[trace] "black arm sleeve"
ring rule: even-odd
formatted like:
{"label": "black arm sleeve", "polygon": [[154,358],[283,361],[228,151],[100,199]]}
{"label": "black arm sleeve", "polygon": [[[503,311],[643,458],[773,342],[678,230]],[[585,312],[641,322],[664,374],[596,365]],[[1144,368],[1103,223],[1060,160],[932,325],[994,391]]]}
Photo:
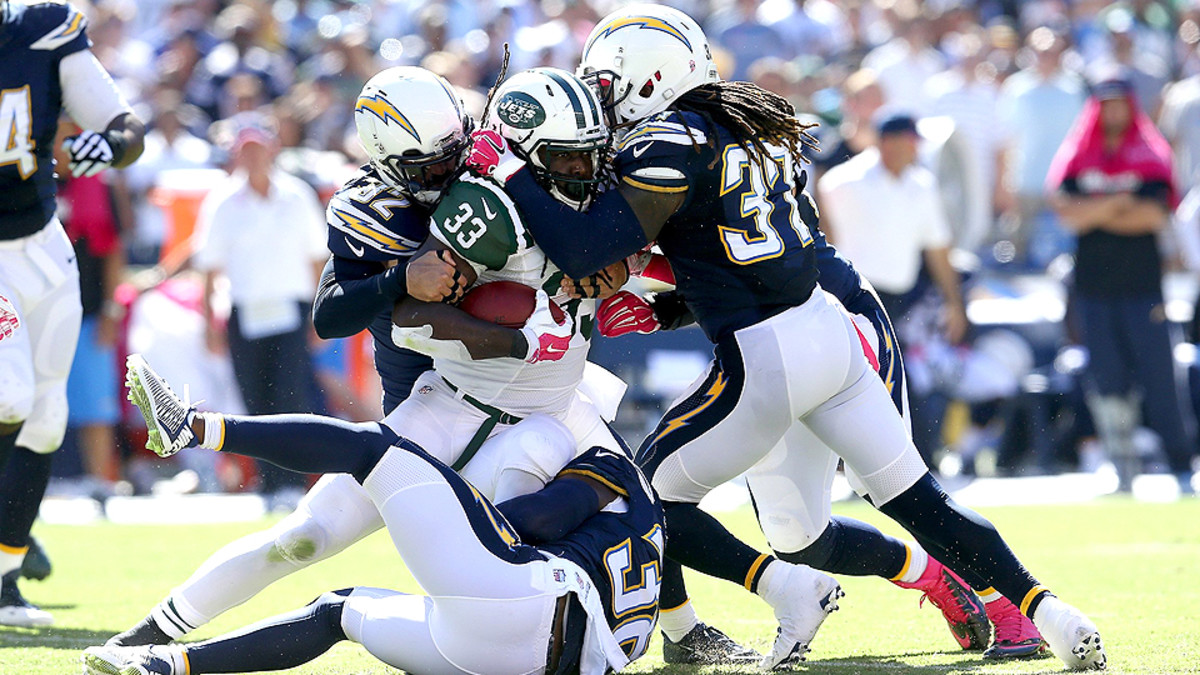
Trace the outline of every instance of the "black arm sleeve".
{"label": "black arm sleeve", "polygon": [[581,279],[640,250],[647,244],[646,235],[633,209],[616,188],[598,195],[587,212],[578,212],[556,200],[536,183],[528,169],[522,169],[509,179],[505,190],[517,204],[534,239],[550,260],[571,278]]}
{"label": "black arm sleeve", "polygon": [[568,477],[564,477],[552,481],[538,492],[513,498],[502,503],[497,507],[517,532],[523,543],[535,545],[558,540],[574,530],[582,523],[600,510],[599,499],[595,490],[584,481]]}
{"label": "black arm sleeve", "polygon": [[403,263],[385,270],[380,263],[347,259],[335,255],[331,257],[322,274],[313,307],[313,321],[316,332],[323,340],[351,336],[367,328],[381,312],[390,311],[395,302],[406,295],[405,282],[405,267]]}

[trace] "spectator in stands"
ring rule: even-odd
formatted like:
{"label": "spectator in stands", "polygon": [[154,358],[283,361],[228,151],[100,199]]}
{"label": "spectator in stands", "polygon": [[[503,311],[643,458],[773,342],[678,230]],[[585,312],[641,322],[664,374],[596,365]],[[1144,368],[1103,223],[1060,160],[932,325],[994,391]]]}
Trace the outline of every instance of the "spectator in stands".
{"label": "spectator in stands", "polygon": [[[1168,85],[1164,91],[1162,108],[1158,119],[1160,128],[1172,146],[1175,159],[1176,189],[1185,192],[1193,185],[1200,184],[1200,70],[1191,76]],[[1194,52],[1200,56],[1200,40]]]}
{"label": "spectator in stands", "polygon": [[877,80],[876,73],[868,69],[862,69],[847,77],[842,86],[842,119],[835,137],[822,140],[822,148],[813,159],[814,167],[818,177],[831,168],[845,162],[876,143],[876,133],[872,120],[884,103],[884,93]]}
{"label": "spectator in stands", "polygon": [[1143,469],[1131,442],[1143,407],[1147,425],[1158,434],[1182,489],[1190,490],[1191,462],[1196,452],[1195,441],[1188,433],[1162,295],[1162,266],[1156,240],[1177,201],[1172,176],[1170,147],[1137,103],[1133,86],[1128,80],[1108,78],[1095,84],[1085,107],[1056,155],[1047,179],[1047,188],[1053,191],[1053,207],[1078,239],[1074,291],[1082,335],[1090,357],[1087,373],[1091,386],[1089,406],[1103,443],[1118,468],[1122,488],[1129,490],[1133,477]]}
{"label": "spectator in stands", "polygon": [[974,214],[990,224],[992,217],[992,205],[999,168],[1003,136],[997,108],[998,89],[995,68],[987,60],[987,54],[983,36],[976,32],[956,34],[949,42],[956,62],[952,68],[931,78],[926,84],[925,93],[930,102],[932,115],[943,115],[953,119],[956,130],[966,139],[974,169],[975,187],[984,197],[979,206],[981,213]]}
{"label": "spectator in stands", "polygon": [[731,72],[721,72],[722,77],[731,80],[748,80],[750,66],[763,57],[787,57],[789,49],[782,36],[776,29],[761,22],[757,17],[758,0],[735,0],[730,6],[713,14],[705,30],[706,34],[714,36],[714,40],[733,56],[734,63]]}
{"label": "spectator in stands", "polygon": [[958,344],[966,334],[967,321],[957,272],[950,263],[951,230],[945,218],[934,173],[916,162],[919,137],[915,118],[907,113],[885,113],[876,124],[876,145],[824,174],[818,184],[822,210],[822,228],[831,242],[854,263],[856,268],[874,285],[893,321],[900,324],[920,291],[918,281],[923,261],[944,300],[943,327],[949,342]]}
{"label": "spectator in stands", "polygon": [[[1001,187],[996,196],[997,207],[1009,213],[999,237],[1012,242],[1017,260],[1026,261],[1029,242],[1037,221],[1049,208],[1044,188],[1045,178],[1055,151],[1062,142],[1081,108],[1085,94],[1081,79],[1063,68],[1063,58],[1067,45],[1065,37],[1046,26],[1033,29],[1027,40],[1027,54],[1032,57],[1034,64],[1007,78],[1000,90],[999,110],[1007,138],[1002,162]],[[1044,265],[1049,259],[1033,261]]]}
{"label": "spectator in stands", "polygon": [[[235,173],[207,196],[201,206],[194,264],[206,274],[204,300],[209,350],[227,349],[249,415],[308,411],[315,379],[308,343],[311,330],[310,306],[322,266],[327,256],[323,213],[315,191],[298,179],[277,170],[274,162],[280,145],[272,121],[254,113],[246,113],[227,121],[231,129]],[[284,501],[303,493],[304,478],[261,462],[262,490]],[[227,333],[218,322],[216,288],[218,276],[228,277],[231,309]]]}

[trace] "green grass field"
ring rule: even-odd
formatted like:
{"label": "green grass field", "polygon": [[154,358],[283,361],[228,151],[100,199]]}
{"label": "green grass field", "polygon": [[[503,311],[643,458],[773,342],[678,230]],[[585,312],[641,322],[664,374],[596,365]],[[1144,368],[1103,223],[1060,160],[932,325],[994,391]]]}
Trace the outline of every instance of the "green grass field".
{"label": "green grass field", "polygon": [[[1148,504],[1113,498],[1087,504],[1049,507],[1008,507],[983,509],[1038,577],[1065,599],[1085,610],[1099,626],[1109,651],[1110,671],[1121,673],[1200,673],[1200,499],[1167,504]],[[25,582],[26,596],[54,613],[58,625],[46,630],[0,629],[0,675],[43,675],[79,672],[79,652],[132,624],[221,544],[268,524],[264,523],[168,527],[107,524],[83,527],[38,525],[36,529],[55,561],[55,574],[44,583]],[[918,595],[873,578],[843,578],[847,597],[821,630],[806,670],[816,673],[1042,673],[1062,670],[1054,657],[1009,664],[984,664],[975,653],[958,652],[936,609],[928,604],[918,609]],[[376,585],[412,591],[417,589],[381,532],[345,554],[290,577],[206,627],[196,637],[211,636],[307,602],[322,591],[354,585]],[[732,584],[691,577],[690,589],[701,616],[744,642],[763,650],[775,632],[768,606]],[[373,659],[355,644],[343,643],[313,663],[287,673],[396,673]],[[663,666],[657,639],[646,657],[632,665],[628,672],[664,674],[723,671]],[[722,516],[740,534],[763,546],[748,509]],[[862,504],[837,505],[836,511],[870,521],[896,534],[896,526]]]}

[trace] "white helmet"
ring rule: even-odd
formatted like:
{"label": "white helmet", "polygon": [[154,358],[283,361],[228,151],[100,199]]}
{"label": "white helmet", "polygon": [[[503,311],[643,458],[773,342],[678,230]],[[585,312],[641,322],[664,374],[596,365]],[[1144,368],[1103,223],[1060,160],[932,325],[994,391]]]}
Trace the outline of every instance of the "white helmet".
{"label": "white helmet", "polygon": [[[580,210],[586,208],[602,180],[601,160],[610,138],[600,103],[592,89],[572,73],[556,68],[537,68],[516,74],[501,84],[495,92],[487,114],[487,126],[498,131],[527,163],[542,186],[559,201]],[[578,164],[573,173],[552,172],[550,162],[556,153],[585,153],[588,161]]]}
{"label": "white helmet", "polygon": [[442,77],[420,67],[395,67],[381,71],[366,83],[355,104],[354,115],[359,138],[373,165],[383,179],[407,196],[425,204],[435,204],[442,192],[457,175],[469,146],[473,122],[452,88]]}
{"label": "white helmet", "polygon": [[720,80],[706,36],[696,22],[684,13],[670,7],[651,4],[634,4],[611,13],[599,22],[586,41],[578,73],[596,89],[613,125],[640,120],[666,109],[676,98],[699,85]]}

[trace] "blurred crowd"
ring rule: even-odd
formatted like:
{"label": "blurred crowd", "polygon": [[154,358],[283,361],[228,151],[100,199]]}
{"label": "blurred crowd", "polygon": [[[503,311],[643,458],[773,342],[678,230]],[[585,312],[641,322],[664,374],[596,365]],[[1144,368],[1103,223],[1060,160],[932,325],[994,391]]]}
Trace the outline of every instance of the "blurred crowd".
{"label": "blurred crowd", "polygon": [[[1047,472],[1098,465],[1085,396],[1086,353],[1062,311],[1012,326],[973,310],[998,294],[1020,295],[1021,279],[1040,278],[1069,289],[1074,237],[1047,199],[1046,181],[1054,156],[1084,108],[1094,71],[1118,72],[1173,149],[1175,188],[1183,198],[1174,225],[1160,235],[1166,269],[1200,269],[1200,117],[1200,2],[1151,0],[672,0],[667,2],[696,18],[710,37],[723,78],[748,79],[786,96],[815,127],[822,148],[809,170],[809,187],[823,211],[833,189],[819,189],[835,167],[872,150],[887,156],[887,139],[913,122],[921,140],[914,161],[928,168],[945,224],[917,243],[914,279],[889,292],[905,302],[891,308],[905,342],[918,441],[929,462],[947,471]],[[501,68],[506,43],[511,53],[510,72],[545,64],[573,70],[587,34],[618,0],[98,0],[86,6],[94,51],[149,127],[144,155],[131,169],[67,181],[61,193],[63,220],[79,248],[87,319],[72,381],[71,430],[57,468],[59,492],[101,495],[117,490],[269,490],[284,504],[300,494],[301,485],[270,486],[251,465],[192,459],[202,465],[166,466],[138,451],[140,420],[120,403],[119,361],[126,351],[162,352],[152,359],[170,382],[208,382],[206,408],[271,412],[240,401],[221,336],[230,305],[228,283],[198,274],[222,267],[200,251],[209,232],[188,243],[179,205],[189,189],[217,186],[247,148],[246,115],[262,116],[262,130],[279,149],[273,166],[299,178],[325,199],[365,158],[353,129],[353,102],[368,77],[391,65],[420,65],[448,78],[477,118]],[[362,371],[362,341],[322,342],[312,338],[311,392],[301,408],[362,420],[378,415],[378,395]],[[1152,432],[1138,446],[1150,465],[1166,463]],[[829,235],[837,246],[849,236],[835,212]],[[1191,406],[1181,406],[1188,434],[1194,434]]]}

